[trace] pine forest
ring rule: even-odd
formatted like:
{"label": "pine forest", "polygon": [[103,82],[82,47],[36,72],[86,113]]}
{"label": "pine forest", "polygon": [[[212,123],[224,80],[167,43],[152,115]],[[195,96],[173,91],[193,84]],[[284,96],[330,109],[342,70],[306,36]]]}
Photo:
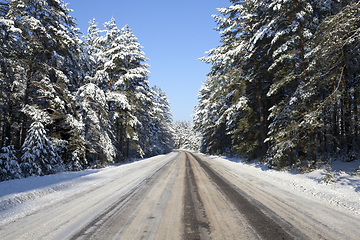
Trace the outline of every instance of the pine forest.
{"label": "pine forest", "polygon": [[211,65],[207,78],[199,92],[198,100],[193,117],[195,129],[202,134],[201,151],[205,153],[237,155],[249,159],[260,159],[270,167],[279,169],[293,167],[304,170],[310,169],[335,157],[344,161],[352,161],[358,158],[360,149],[360,111],[359,107],[360,45],[360,1],[350,0],[231,0],[231,7],[218,9],[219,14],[214,16],[221,39],[221,44],[207,52],[200,60]]}
{"label": "pine forest", "polygon": [[127,24],[119,29],[113,17],[100,28],[95,19],[91,20],[86,33],[81,33],[67,4],[61,0],[0,0],[0,181],[31,176],[40,176],[65,171],[76,171],[92,167],[103,167],[110,163],[120,163],[132,158],[149,157],[170,152],[174,148],[184,148],[210,154],[237,156],[248,160],[259,159],[271,168],[282,169],[291,167],[304,171],[314,168],[335,158],[347,161],[358,159],[360,152],[360,78],[360,0],[230,0],[229,7],[217,9],[219,14],[214,15],[216,29],[220,35],[220,44],[207,52],[199,60],[210,65],[210,69],[198,94],[198,102],[194,109],[193,122],[179,121],[173,123],[169,99],[159,86],[150,86],[148,61],[137,38]]}
{"label": "pine forest", "polygon": [[90,21],[87,33],[82,41],[82,36],[66,4],[61,0],[2,0],[0,4],[0,181],[30,176],[40,176],[66,170],[80,170],[90,167],[100,167],[110,163],[122,162],[131,157],[147,157],[171,151],[173,144],[171,131],[172,117],[169,100],[159,86],[149,86],[148,77],[149,73],[147,59],[137,38],[129,27],[118,28],[114,18],[104,24],[104,29],[100,29],[95,20]]}

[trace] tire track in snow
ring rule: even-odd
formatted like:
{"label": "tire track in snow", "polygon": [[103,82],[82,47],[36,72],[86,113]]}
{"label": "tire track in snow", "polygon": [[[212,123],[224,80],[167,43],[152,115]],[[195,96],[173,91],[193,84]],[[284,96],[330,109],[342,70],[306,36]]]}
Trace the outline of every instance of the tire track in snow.
{"label": "tire track in snow", "polygon": [[184,205],[184,239],[201,239],[208,238],[207,236],[211,233],[202,200],[199,194],[198,188],[194,173],[192,169],[188,154],[186,153],[186,173],[185,182]]}
{"label": "tire track in snow", "polygon": [[257,207],[246,198],[237,191],[225,180],[218,175],[206,164],[197,156],[194,154],[190,153],[196,160],[205,171],[212,180],[219,188],[228,199],[232,202],[239,212],[243,214],[248,220],[251,225],[263,239],[293,239],[296,237],[292,236],[275,222],[274,220],[270,218],[266,215]]}
{"label": "tire track in snow", "polygon": [[164,165],[159,168],[155,171],[149,176],[140,182],[132,189],[126,194],[116,201],[103,212],[80,231],[71,237],[71,240],[80,239],[91,239],[96,238],[96,232],[105,224],[116,214],[122,213],[128,206],[127,204],[131,204],[136,205],[140,202],[143,197],[150,192],[152,186],[159,176],[163,174],[174,161],[178,157],[177,153],[171,160]]}

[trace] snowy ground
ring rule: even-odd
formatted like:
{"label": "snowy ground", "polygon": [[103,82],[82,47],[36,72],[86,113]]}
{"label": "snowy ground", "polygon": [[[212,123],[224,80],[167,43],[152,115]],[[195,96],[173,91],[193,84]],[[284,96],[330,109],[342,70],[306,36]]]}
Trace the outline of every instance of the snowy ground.
{"label": "snowy ground", "polygon": [[[144,169],[142,175],[138,175],[137,183],[167,163],[170,160],[160,156],[155,157],[123,165],[113,166],[102,169],[87,170],[79,172],[66,172],[54,175],[13,180],[4,182],[0,182],[0,225],[6,223],[13,221],[35,212],[44,207],[56,204],[58,202],[63,201],[76,195],[104,185],[110,182],[121,174],[128,174],[137,169]],[[325,175],[325,170],[317,170],[309,173],[301,174],[294,171],[281,172],[276,170],[272,170],[258,163],[245,163],[241,160],[215,156],[210,156],[228,167],[236,174],[246,174],[254,176],[263,180],[284,190],[322,202],[326,205],[330,205],[338,210],[347,212],[358,217],[360,214],[360,174],[356,175],[352,175],[355,169],[359,167],[360,161],[348,163],[337,161],[333,162],[331,166],[337,180],[336,183],[329,184],[321,183]]]}
{"label": "snowy ground", "polygon": [[347,212],[353,215],[360,216],[360,173],[354,174],[356,169],[359,169],[360,161],[348,162],[334,161],[331,165],[331,172],[336,180],[336,182],[326,184],[323,181],[326,174],[325,168],[313,171],[309,173],[303,173],[303,174],[293,170],[287,171],[281,171],[270,169],[262,164],[255,162],[247,163],[240,159],[215,156],[211,156],[211,158],[221,162],[229,167],[238,174],[249,174],[266,181],[279,188],[309,198],[322,202],[327,205],[329,204],[338,210]]}

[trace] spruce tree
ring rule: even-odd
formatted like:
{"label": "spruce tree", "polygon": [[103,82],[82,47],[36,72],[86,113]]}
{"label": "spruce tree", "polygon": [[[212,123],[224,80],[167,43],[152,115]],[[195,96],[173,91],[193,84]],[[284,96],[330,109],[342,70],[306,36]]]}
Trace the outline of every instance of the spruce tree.
{"label": "spruce tree", "polygon": [[200,148],[201,140],[201,136],[198,132],[194,130],[193,126],[194,125],[189,122],[185,121],[178,121],[173,124],[173,130],[174,148],[177,149],[185,149],[198,151]]}
{"label": "spruce tree", "polygon": [[0,155],[0,181],[3,181],[11,179],[20,178],[21,176],[21,171],[20,167],[18,163],[18,160],[16,156],[17,153],[13,145],[9,145],[1,148]]}
{"label": "spruce tree", "polygon": [[[212,110],[213,114],[209,118],[216,122],[209,124],[208,134],[215,136],[222,141],[224,145],[228,146],[233,145],[237,150],[239,154],[253,157],[266,151],[263,140],[265,141],[267,112],[264,105],[266,101],[265,96],[265,89],[267,88],[260,83],[268,81],[266,65],[270,62],[261,62],[260,56],[264,56],[264,46],[253,40],[256,30],[260,28],[259,20],[262,16],[263,6],[262,2],[254,0],[255,1],[230,1],[234,4],[227,8],[218,9],[221,15],[214,15],[218,25],[217,29],[221,34],[221,39],[222,45],[206,53],[210,56],[201,59],[205,62],[212,63],[212,68],[209,74],[211,80],[208,84],[211,92],[209,104],[215,105],[216,101],[222,107]],[[222,146],[216,140],[205,136],[203,140],[209,139],[213,145]],[[232,147],[225,151],[233,152]],[[226,149],[217,149],[222,153]],[[222,137],[221,133],[226,133]]]}
{"label": "spruce tree", "polygon": [[[79,108],[79,114],[84,125],[83,127],[86,149],[86,158],[88,162],[100,166],[113,162],[116,155],[116,152],[113,143],[113,135],[108,117],[106,99],[104,91],[94,84],[93,83],[89,83],[79,88],[76,95]],[[77,134],[83,135],[80,127]],[[82,148],[79,148],[79,155],[82,155]]]}
{"label": "spruce tree", "polygon": [[[54,1],[50,0],[14,0],[0,2],[0,147],[7,153],[6,161],[1,159],[2,169],[7,169],[5,175],[16,178],[15,173],[8,172],[10,164],[15,167],[12,152],[23,152],[19,163],[25,176],[49,174],[65,167],[70,170],[80,170],[94,163],[105,164],[116,159],[121,160],[131,155],[152,155],[169,151],[172,145],[170,104],[162,90],[149,88],[147,78],[149,73],[144,54],[136,37],[128,26],[118,30],[114,19],[105,24],[106,31],[98,29],[97,24],[92,19],[84,44],[79,37],[80,33],[75,24],[66,3],[61,0]],[[154,133],[154,139],[145,136],[147,126],[151,126],[149,132]],[[140,128],[142,136],[140,141]]]}
{"label": "spruce tree", "polygon": [[[199,103],[196,107],[194,118],[195,128],[203,134],[202,151],[211,153],[224,151],[218,143],[218,139],[235,149],[238,154],[251,158],[261,157],[273,166],[282,167],[304,161],[316,162],[317,155],[326,144],[326,136],[329,132],[324,125],[325,119],[316,119],[317,113],[308,110],[317,108],[332,91],[318,82],[314,85],[310,81],[316,74],[317,66],[322,62],[315,54],[329,48],[314,44],[315,35],[320,39],[326,35],[318,31],[319,26],[326,17],[340,11],[350,1],[311,1],[299,0],[283,1],[279,0],[260,1],[256,0],[244,1],[233,0],[230,7],[219,9],[220,14],[215,16],[221,36],[221,45],[209,51],[202,61],[213,64],[207,79],[199,93]],[[350,135],[358,129],[351,123],[359,110],[353,100],[357,97],[357,93],[352,96],[351,90],[357,87],[354,81],[346,82],[342,81],[341,90],[342,98],[332,107],[327,106],[327,111],[333,113],[332,122],[334,132],[341,132],[342,145],[347,145],[346,149],[351,149],[356,137]],[[356,77],[355,67],[349,68],[344,69],[344,78],[347,74],[347,70]],[[230,143],[220,135],[225,133],[232,138]],[[328,74],[321,70],[318,76],[324,76]],[[347,15],[344,19],[353,19]],[[350,64],[356,66],[356,60]]]}
{"label": "spruce tree", "polygon": [[75,28],[74,20],[69,14],[71,10],[67,8],[67,4],[62,1],[33,1],[14,0],[9,3],[9,10],[5,17],[14,22],[16,27],[22,32],[17,37],[17,42],[22,44],[22,48],[17,48],[17,57],[20,65],[24,70],[24,79],[21,85],[22,110],[23,114],[19,121],[20,128],[16,134],[15,141],[15,146],[20,146],[24,143],[27,131],[32,123],[31,118],[32,113],[26,110],[34,106],[45,114],[49,113],[53,121],[44,126],[48,130],[51,137],[57,142],[64,140],[66,141],[67,130],[66,119],[67,114],[74,114],[75,108],[72,93],[79,86],[82,72],[79,65],[80,47],[79,34]]}
{"label": "spruce tree", "polygon": [[304,139],[305,145],[307,149],[313,149],[313,154],[324,155],[335,154],[344,156],[346,160],[351,160],[355,159],[359,151],[358,136],[358,107],[356,103],[359,95],[357,81],[359,74],[358,66],[359,62],[358,54],[359,42],[358,34],[359,28],[359,4],[351,4],[338,13],[328,17],[322,22],[317,31],[311,46],[313,50],[307,55],[310,63],[306,71],[306,80],[300,84],[290,103],[298,109],[301,109],[301,117],[298,123],[300,133],[298,138]]}
{"label": "spruce tree", "polygon": [[8,146],[8,140],[14,143],[16,149],[20,148],[19,144],[17,144],[16,136],[18,136],[17,132],[19,132],[19,117],[22,100],[22,93],[25,75],[25,71],[19,60],[19,50],[24,47],[23,43],[19,37],[20,29],[15,26],[15,22],[4,17],[0,17],[0,43],[1,47],[0,56],[0,137],[1,135],[0,143],[0,147]]}
{"label": "spruce tree", "polygon": [[44,175],[56,172],[62,169],[63,165],[61,159],[56,152],[53,144],[47,135],[43,123],[39,122],[35,122],[31,124],[31,125],[24,143],[22,149],[23,154],[21,158],[21,162],[20,166],[23,174],[25,177],[37,175]]}
{"label": "spruce tree", "polygon": [[156,144],[157,151],[154,152],[157,154],[161,154],[170,152],[173,147],[172,124],[172,114],[170,110],[170,103],[167,98],[166,94],[162,91],[161,87],[154,86],[150,88],[154,94],[152,114],[153,121],[155,126],[154,131],[151,136],[156,136],[157,141],[155,142]]}
{"label": "spruce tree", "polygon": [[[269,9],[274,12],[274,16],[271,21],[270,29],[274,31],[268,36],[271,40],[271,46],[269,51],[274,59],[274,63],[270,66],[269,71],[274,73],[274,79],[267,96],[272,97],[277,101],[271,109],[268,143],[269,141],[270,147],[268,153],[268,160],[271,165],[279,167],[297,165],[297,161],[304,162],[305,160],[315,163],[317,160],[317,143],[308,141],[309,138],[312,139],[316,138],[316,134],[312,130],[305,132],[307,137],[301,136],[304,132],[303,125],[297,123],[303,117],[303,113],[308,109],[306,104],[301,106],[296,104],[294,96],[298,94],[300,89],[306,84],[306,71],[309,65],[307,57],[311,49],[311,44],[319,25],[324,18],[332,12],[331,5],[328,1],[289,1],[285,3],[273,1],[269,5]],[[315,128],[315,121],[313,125]]]}
{"label": "spruce tree", "polygon": [[144,62],[148,60],[145,56],[136,37],[127,25],[118,31],[114,18],[111,21],[105,24],[106,28],[106,47],[104,51],[104,56],[108,59],[104,66],[105,70],[109,76],[109,81],[106,93],[109,104],[110,117],[114,127],[115,134],[117,137],[116,144],[118,152],[122,159],[129,156],[130,147],[141,150],[137,144],[138,138],[136,127],[140,123],[137,117],[137,113],[145,96],[144,92],[148,87],[147,75],[149,74],[148,67]]}

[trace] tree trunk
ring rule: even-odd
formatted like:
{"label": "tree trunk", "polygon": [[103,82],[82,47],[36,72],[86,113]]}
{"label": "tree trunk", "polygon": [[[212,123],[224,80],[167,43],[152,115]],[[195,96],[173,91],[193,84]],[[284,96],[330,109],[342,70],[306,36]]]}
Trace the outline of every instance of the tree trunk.
{"label": "tree trunk", "polygon": [[[28,120],[26,115],[24,114],[23,114],[21,126],[19,142],[20,147],[22,146],[25,140],[27,133],[28,124],[27,122]],[[24,106],[25,106],[30,103],[29,102],[30,89],[32,72],[30,69],[27,73],[26,88],[24,97],[23,102]]]}
{"label": "tree trunk", "polygon": [[343,96],[340,100],[340,115],[341,117],[340,128],[341,144],[341,148],[344,149],[346,145],[345,143],[346,143],[345,125],[345,106]]}
{"label": "tree trunk", "polygon": [[260,129],[260,138],[261,154],[262,156],[260,157],[264,157],[266,153],[267,150],[264,142],[266,138],[265,131],[266,133],[266,125],[265,121],[264,112],[262,101],[261,88],[260,80],[258,78],[257,81],[257,87],[256,85],[257,91],[257,96],[259,111]]}
{"label": "tree trunk", "polygon": [[[338,116],[337,118],[338,107],[337,90],[336,81],[334,80],[333,84],[334,92],[334,96],[333,113],[332,125],[333,135],[335,139],[337,139],[339,134],[338,130]],[[334,142],[334,147],[336,144],[336,142]]]}
{"label": "tree trunk", "polygon": [[355,90],[354,93],[353,101],[352,102],[354,118],[354,122],[352,125],[354,129],[353,128],[354,139],[353,146],[355,151],[359,151],[359,132],[358,134],[359,129],[358,124],[359,124],[358,117],[358,90]]}
{"label": "tree trunk", "polygon": [[345,123],[345,128],[346,146],[346,152],[348,153],[352,148],[352,140],[351,121],[351,116],[352,116],[350,104],[350,92],[346,83],[345,81],[345,100],[344,98],[345,104],[345,119],[344,117]]}
{"label": "tree trunk", "polygon": [[130,142],[130,139],[127,139],[126,142],[127,142],[126,145],[126,158],[129,158]]}
{"label": "tree trunk", "polygon": [[4,119],[4,117],[5,119],[4,114],[5,116],[4,111],[0,111],[0,129],[1,137],[0,135],[1,140],[0,145],[0,150],[5,144],[5,125],[6,123]]}

